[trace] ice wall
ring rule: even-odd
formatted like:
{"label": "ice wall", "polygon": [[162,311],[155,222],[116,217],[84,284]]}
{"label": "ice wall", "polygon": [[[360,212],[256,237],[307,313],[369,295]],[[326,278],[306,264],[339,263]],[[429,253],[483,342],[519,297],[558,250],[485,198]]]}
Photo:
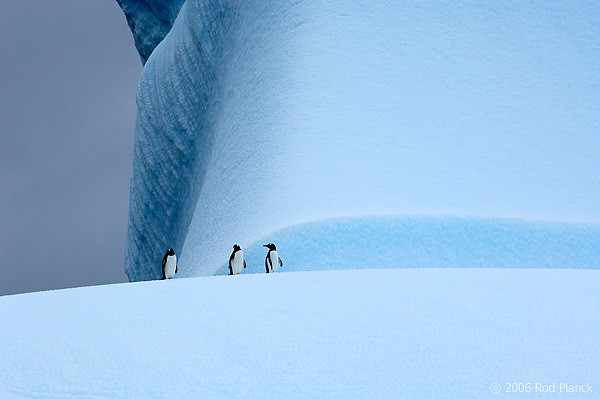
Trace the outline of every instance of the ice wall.
{"label": "ice wall", "polygon": [[367,215],[413,215],[508,218],[586,223],[600,223],[600,135],[600,24],[598,6],[592,2],[549,4],[543,1],[475,4],[369,1],[186,1],[172,29],[147,61],[138,91],[138,112],[125,269],[132,281],[160,277],[160,260],[170,245],[180,254],[180,276],[213,275],[228,257],[234,242],[247,246],[277,230],[304,223],[339,217],[355,218]]}
{"label": "ice wall", "polygon": [[171,28],[176,18],[179,11],[185,0],[117,0],[125,15],[129,26],[134,37],[135,46],[139,53],[143,64],[145,64],[148,58],[154,49],[164,38]]}

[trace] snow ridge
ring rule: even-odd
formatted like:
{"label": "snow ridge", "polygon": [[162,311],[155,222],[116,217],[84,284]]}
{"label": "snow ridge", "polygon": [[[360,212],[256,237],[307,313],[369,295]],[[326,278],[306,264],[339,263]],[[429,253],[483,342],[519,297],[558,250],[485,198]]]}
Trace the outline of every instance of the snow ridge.
{"label": "snow ridge", "polygon": [[[399,267],[410,268],[499,268],[600,269],[600,225],[538,222],[484,218],[480,219],[381,216],[370,217],[331,219],[292,226],[273,232],[243,248],[248,267],[241,273],[264,273],[265,243],[272,242],[277,243],[278,252],[285,262],[284,271],[303,271],[365,269],[386,269]],[[217,274],[224,275],[228,273],[227,265],[223,264]]]}

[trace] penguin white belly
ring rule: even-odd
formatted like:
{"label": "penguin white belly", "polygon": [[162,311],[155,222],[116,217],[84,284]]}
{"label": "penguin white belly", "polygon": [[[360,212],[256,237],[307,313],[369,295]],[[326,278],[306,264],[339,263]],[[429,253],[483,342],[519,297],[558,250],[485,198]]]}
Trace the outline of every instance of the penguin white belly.
{"label": "penguin white belly", "polygon": [[235,254],[233,259],[231,263],[233,274],[240,274],[243,268],[244,259],[243,252],[240,250],[235,253]]}
{"label": "penguin white belly", "polygon": [[277,270],[279,266],[279,260],[277,252],[274,250],[270,252],[271,269],[270,271],[271,273],[277,271]]}
{"label": "penguin white belly", "polygon": [[175,274],[177,262],[176,255],[172,255],[174,256],[168,256],[167,259],[165,266],[165,276],[167,279],[171,279]]}

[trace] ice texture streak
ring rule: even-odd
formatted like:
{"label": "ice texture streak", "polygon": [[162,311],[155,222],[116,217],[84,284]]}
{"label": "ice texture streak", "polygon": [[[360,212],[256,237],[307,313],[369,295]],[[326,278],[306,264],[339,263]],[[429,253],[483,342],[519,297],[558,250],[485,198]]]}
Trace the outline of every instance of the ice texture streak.
{"label": "ice texture streak", "polygon": [[[595,2],[551,3],[542,1],[475,4],[409,1],[215,1],[187,0],[170,31],[149,57],[140,80],[125,270],[132,281],[160,278],[160,260],[169,246],[178,252],[180,277],[216,274],[227,260],[234,242],[248,248],[276,231],[328,219],[386,215],[444,217],[471,218],[513,219],[600,224],[600,101],[600,13]],[[290,242],[302,246],[300,230]],[[277,246],[287,266],[286,247]]]}

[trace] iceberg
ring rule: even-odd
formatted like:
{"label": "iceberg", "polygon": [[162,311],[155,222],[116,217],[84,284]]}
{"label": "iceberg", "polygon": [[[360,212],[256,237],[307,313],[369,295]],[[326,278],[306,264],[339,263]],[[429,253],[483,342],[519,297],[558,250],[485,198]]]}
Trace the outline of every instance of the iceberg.
{"label": "iceberg", "polygon": [[[579,2],[566,7],[541,1],[479,6],[443,2],[281,1],[215,1],[187,0],[182,7],[168,33],[150,54],[142,73],[137,94],[138,109],[125,260],[125,269],[131,281],[157,279],[165,250],[172,246],[179,256],[179,276],[187,277],[219,274],[235,243],[252,249],[268,237],[277,240],[284,231],[288,245],[277,245],[286,266],[294,263],[283,255],[305,246],[307,224],[338,219],[337,233],[360,238],[360,233],[343,227],[365,228],[361,218],[420,217],[421,231],[432,230],[452,217],[452,228],[439,233],[452,243],[464,242],[459,237],[510,250],[520,264],[534,265],[522,244],[511,246],[480,234],[500,234],[508,227],[520,241],[529,230],[522,223],[555,222],[565,230],[552,236],[581,240],[596,237],[600,215],[600,154],[599,51],[600,28],[591,2]],[[599,268],[597,257],[588,253],[584,241],[570,242],[559,259],[579,259],[561,267]],[[422,243],[414,241],[393,250],[420,255]],[[343,243],[361,248],[363,252],[352,251],[353,257],[369,257],[369,248],[348,239]],[[490,228],[477,229],[472,219],[492,220]],[[474,264],[489,266],[484,248]],[[453,263],[436,262],[432,266],[448,266]],[[344,258],[340,268],[353,263]]]}

